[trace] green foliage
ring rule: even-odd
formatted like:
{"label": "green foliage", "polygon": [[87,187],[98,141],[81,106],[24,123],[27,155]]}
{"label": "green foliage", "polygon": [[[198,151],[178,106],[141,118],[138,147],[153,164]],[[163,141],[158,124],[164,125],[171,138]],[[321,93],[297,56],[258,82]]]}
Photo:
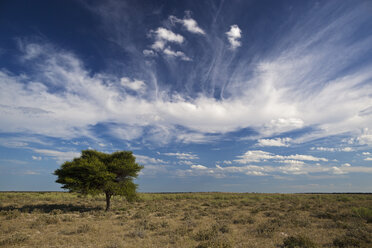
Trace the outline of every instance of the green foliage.
{"label": "green foliage", "polygon": [[359,208],[354,208],[353,211],[355,215],[361,218],[366,220],[368,224],[369,223],[372,223],[372,208],[369,208],[361,207]]}
{"label": "green foliage", "polygon": [[80,158],[75,158],[71,161],[67,161],[62,164],[60,169],[57,169],[53,174],[59,177],[55,182],[63,184],[62,188],[68,189],[72,192],[80,193],[85,195],[90,194],[94,195],[102,193],[106,193],[107,209],[108,211],[111,196],[116,195],[124,196],[129,201],[135,199],[137,185],[133,183],[133,179],[137,177],[139,172],[143,167],[136,163],[132,152],[128,151],[122,151],[109,154],[92,150],[83,150]]}

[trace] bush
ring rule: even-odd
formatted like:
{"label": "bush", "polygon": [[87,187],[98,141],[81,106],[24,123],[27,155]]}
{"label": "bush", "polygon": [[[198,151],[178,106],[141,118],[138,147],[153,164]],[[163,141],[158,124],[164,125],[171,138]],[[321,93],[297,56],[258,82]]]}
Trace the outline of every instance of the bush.
{"label": "bush", "polygon": [[195,240],[198,241],[205,241],[213,239],[214,237],[218,235],[218,233],[217,228],[213,227],[212,228],[204,230],[202,230],[198,231],[194,237]]}
{"label": "bush", "polygon": [[256,227],[256,232],[257,236],[268,238],[271,238],[278,227],[277,223],[274,223],[270,221],[267,222],[259,224],[257,228]]}
{"label": "bush", "polygon": [[344,235],[346,236],[339,237],[335,239],[334,238],[333,245],[340,248],[353,247],[360,247],[360,242],[357,238],[350,236]]}
{"label": "bush", "polygon": [[333,244],[337,247],[371,247],[372,240],[371,237],[370,230],[369,230],[367,225],[363,223],[354,223],[354,225],[349,226],[348,225],[346,229],[347,229],[346,233],[342,236],[338,237],[333,240]]}
{"label": "bush", "polygon": [[367,221],[367,223],[372,223],[372,209],[370,208],[366,208],[362,207],[360,208],[354,208],[353,211],[356,216],[361,218]]}
{"label": "bush", "polygon": [[16,219],[17,218],[21,216],[21,212],[19,210],[15,209],[16,210],[6,211],[2,211],[2,215],[6,215],[6,220]]}
{"label": "bush", "polygon": [[0,246],[6,246],[15,245],[23,242],[29,239],[30,238],[26,235],[19,233],[17,233],[5,239],[0,241]]}
{"label": "bush", "polygon": [[308,238],[308,237],[300,235],[296,235],[298,236],[290,236],[284,239],[282,248],[298,248],[296,247],[305,248],[313,248],[317,246]]}
{"label": "bush", "polygon": [[255,222],[254,218],[253,218],[250,216],[242,216],[244,215],[240,216],[236,219],[233,220],[233,224],[253,224]]}

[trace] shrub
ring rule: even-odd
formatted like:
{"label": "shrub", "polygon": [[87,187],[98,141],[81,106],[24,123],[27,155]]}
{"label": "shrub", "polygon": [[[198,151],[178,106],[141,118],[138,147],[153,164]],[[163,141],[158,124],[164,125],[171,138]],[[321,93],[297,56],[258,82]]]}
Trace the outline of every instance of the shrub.
{"label": "shrub", "polygon": [[256,229],[257,236],[259,236],[267,238],[270,238],[274,235],[273,234],[277,228],[278,227],[277,224],[271,222],[267,222],[265,223],[261,223]]}
{"label": "shrub", "polygon": [[254,218],[253,218],[250,216],[242,216],[238,217],[239,218],[233,220],[233,224],[253,224],[255,222]]}
{"label": "shrub", "polygon": [[222,238],[218,238],[218,239],[202,242],[195,247],[197,248],[232,248],[233,246],[230,241]]}
{"label": "shrub", "polygon": [[372,223],[372,208],[367,208],[362,207],[358,208],[354,208],[353,210],[353,213],[357,216],[367,221],[367,223]]}
{"label": "shrub", "polygon": [[298,248],[296,247],[305,248],[313,248],[317,246],[307,237],[302,235],[298,235],[296,236],[290,236],[285,238],[283,242],[283,248]]}
{"label": "shrub", "polygon": [[217,234],[217,230],[214,225],[214,227],[210,228],[211,229],[202,230],[198,231],[194,237],[195,240],[198,241],[204,241],[213,239],[218,233]]}
{"label": "shrub", "polygon": [[15,234],[5,239],[0,241],[0,246],[6,246],[15,245],[23,242],[29,239],[30,238],[26,235],[18,233]]}
{"label": "shrub", "polygon": [[16,210],[6,211],[2,211],[2,215],[6,215],[6,220],[9,220],[18,218],[21,214],[21,212],[19,210],[15,209]]}
{"label": "shrub", "polygon": [[79,226],[76,231],[77,234],[86,233],[92,230],[92,229],[88,224],[84,224],[80,226]]}
{"label": "shrub", "polygon": [[333,240],[333,245],[340,248],[353,247],[360,247],[360,242],[357,238],[345,235],[340,237],[339,237]]}
{"label": "shrub", "polygon": [[333,244],[337,247],[371,247],[371,243],[372,243],[370,232],[366,226],[361,223],[359,225],[355,223],[355,225],[349,226],[347,228],[347,232],[342,236],[338,237],[333,240]]}

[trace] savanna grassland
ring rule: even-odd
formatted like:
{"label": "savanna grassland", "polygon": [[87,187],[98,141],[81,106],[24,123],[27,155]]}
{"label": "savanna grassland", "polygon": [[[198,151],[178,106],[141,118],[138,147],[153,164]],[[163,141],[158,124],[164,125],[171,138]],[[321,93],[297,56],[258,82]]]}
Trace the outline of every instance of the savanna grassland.
{"label": "savanna grassland", "polygon": [[138,200],[130,203],[119,197],[112,198],[112,211],[104,212],[104,196],[94,197],[81,197],[73,193],[51,192],[40,193],[4,192],[0,194],[0,247],[104,247],[108,248],[125,247],[291,247],[372,247],[372,194],[260,194],[210,193],[156,194],[139,194]]}

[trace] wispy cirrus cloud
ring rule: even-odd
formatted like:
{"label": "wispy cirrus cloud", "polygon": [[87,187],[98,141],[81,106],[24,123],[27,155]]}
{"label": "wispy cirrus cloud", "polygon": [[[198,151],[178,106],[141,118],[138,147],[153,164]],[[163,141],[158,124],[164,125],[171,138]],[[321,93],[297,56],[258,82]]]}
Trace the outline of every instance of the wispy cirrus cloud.
{"label": "wispy cirrus cloud", "polygon": [[80,152],[70,151],[64,151],[48,149],[40,149],[34,148],[33,151],[39,154],[50,157],[57,160],[57,163],[63,163],[64,161],[68,161],[74,159],[72,158],[80,157],[81,153]]}
{"label": "wispy cirrus cloud", "polygon": [[341,147],[337,148],[331,147],[312,147],[309,149],[314,150],[320,151],[333,152],[350,152],[354,151],[354,149],[350,147]]}
{"label": "wispy cirrus cloud", "polygon": [[276,138],[274,139],[258,139],[258,141],[257,145],[262,147],[267,146],[285,147],[287,147],[291,145],[289,144],[292,139],[290,138]]}
{"label": "wispy cirrus cloud", "polygon": [[196,154],[190,153],[183,153],[178,152],[174,153],[164,153],[163,155],[169,156],[173,156],[180,160],[190,160],[199,159],[199,158]]}
{"label": "wispy cirrus cloud", "polygon": [[138,80],[130,80],[130,79],[126,77],[122,77],[124,78],[121,78],[121,84],[125,87],[131,90],[138,92],[144,91],[146,87],[146,83],[145,85],[144,81]]}

